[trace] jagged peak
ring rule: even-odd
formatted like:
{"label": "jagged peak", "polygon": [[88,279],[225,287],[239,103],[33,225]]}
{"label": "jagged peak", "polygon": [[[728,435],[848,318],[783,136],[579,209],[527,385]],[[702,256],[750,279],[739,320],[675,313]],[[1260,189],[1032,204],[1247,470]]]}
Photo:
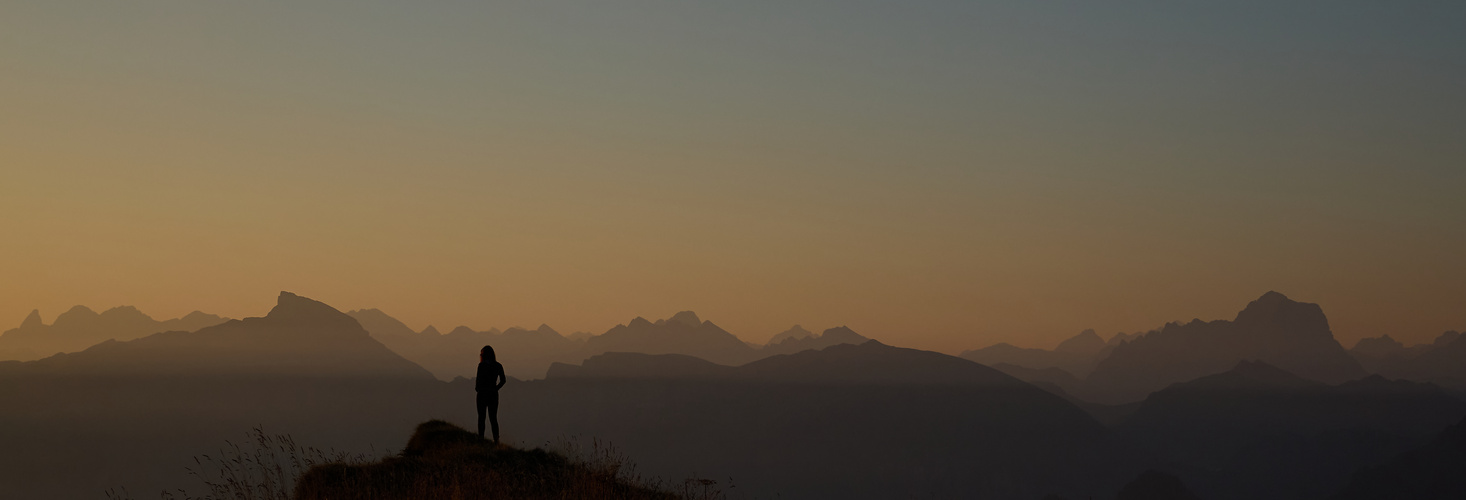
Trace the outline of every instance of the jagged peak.
{"label": "jagged peak", "polygon": [[669,323],[679,323],[695,327],[701,325],[702,321],[695,312],[688,310],[690,311],[682,311],[675,314],[666,320]]}
{"label": "jagged peak", "polygon": [[1065,340],[1056,347],[1056,351],[1065,352],[1097,352],[1103,349],[1106,343],[1093,329],[1087,329],[1072,337]]}
{"label": "jagged peak", "polygon": [[842,325],[824,330],[819,338],[826,340],[843,340],[849,343],[859,343],[869,339],[861,335],[846,326]]}
{"label": "jagged peak", "polygon": [[19,327],[23,329],[34,328],[45,326],[38,309],[34,309],[23,321]]}
{"label": "jagged peak", "polygon": [[639,327],[654,326],[651,322],[642,317],[638,316],[629,322],[627,326],[633,328]]}
{"label": "jagged peak", "polygon": [[265,317],[270,318],[277,318],[294,317],[302,315],[326,315],[333,316],[345,314],[324,303],[289,292],[283,290],[277,298],[277,304]]}
{"label": "jagged peak", "polygon": [[426,335],[431,335],[436,336],[441,335],[440,331],[433,325],[429,325],[423,329],[419,334]]}
{"label": "jagged peak", "polygon": [[1387,334],[1378,337],[1366,338],[1360,339],[1353,348],[1354,351],[1390,351],[1404,349],[1404,345]]}

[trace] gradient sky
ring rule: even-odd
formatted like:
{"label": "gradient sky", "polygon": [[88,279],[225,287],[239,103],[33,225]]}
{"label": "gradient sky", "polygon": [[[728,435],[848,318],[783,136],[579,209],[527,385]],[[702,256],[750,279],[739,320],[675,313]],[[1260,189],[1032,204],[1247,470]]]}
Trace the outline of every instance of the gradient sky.
{"label": "gradient sky", "polygon": [[1341,342],[1388,333],[1409,344],[1466,324],[1466,2],[1333,2],[599,1],[69,2],[11,0],[0,5],[0,327],[13,328],[34,307],[49,321],[75,303],[101,309],[128,303],[163,320],[198,309],[234,317],[262,315],[285,289],[344,308],[379,307],[417,328],[529,326],[599,332],[638,315],[657,319],[687,308],[757,343],[795,323],[819,329],[844,324],[887,343],[953,352],[1000,342],[1049,347],[1081,330],[1139,331],[1190,318],[1225,319],[1268,289],[1323,306]]}

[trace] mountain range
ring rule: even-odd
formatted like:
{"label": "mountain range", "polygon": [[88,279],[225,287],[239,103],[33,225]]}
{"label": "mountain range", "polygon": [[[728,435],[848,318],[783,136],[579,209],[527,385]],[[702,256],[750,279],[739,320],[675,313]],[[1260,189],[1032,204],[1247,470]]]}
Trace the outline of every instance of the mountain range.
{"label": "mountain range", "polygon": [[[1322,309],[1316,304],[1293,301],[1280,293],[1268,292],[1250,303],[1231,320],[1202,321],[1198,319],[1185,323],[1169,323],[1158,329],[1135,335],[1117,335],[1104,342],[1090,330],[1068,340],[1054,350],[1024,349],[1005,344],[964,352],[962,357],[998,367],[1006,372],[1082,400],[1106,404],[1120,404],[1138,401],[1170,385],[1225,371],[1243,361],[1259,360],[1310,380],[1334,383],[1357,379],[1369,374],[1359,360],[1335,340]],[[1457,356],[1443,349],[1443,358],[1466,360],[1466,350]]]}
{"label": "mountain range", "polygon": [[164,321],[157,321],[132,306],[122,306],[109,309],[99,314],[84,306],[79,305],[59,315],[50,326],[44,323],[38,310],[33,310],[18,327],[0,333],[0,361],[9,360],[26,361],[38,359],[58,353],[79,351],[107,340],[127,341],[154,333],[169,331],[192,331],[226,322],[227,318],[195,311],[183,317]]}
{"label": "mountain range", "polygon": [[[596,443],[613,443],[646,473],[667,478],[714,477],[746,497],[843,498],[938,497],[995,498],[1113,498],[1118,492],[1185,491],[1210,500],[1322,498],[1348,491],[1398,487],[1398,478],[1440,472],[1421,467],[1419,456],[1454,456],[1450,426],[1466,418],[1466,403],[1455,389],[1430,382],[1348,375],[1319,308],[1270,294],[1252,303],[1232,321],[1192,322],[1098,345],[1089,331],[1063,351],[1107,354],[1083,380],[1056,366],[1031,368],[1001,362],[991,366],[945,354],[890,346],[839,327],[754,348],[688,311],[657,322],[640,319],[583,340],[567,339],[545,325],[535,329],[415,331],[378,310],[339,311],[323,303],[283,291],[268,314],[186,331],[162,332],[36,360],[0,362],[0,483],[21,498],[95,496],[111,485],[149,492],[191,484],[182,466],[256,425],[322,446],[365,451],[402,442],[413,424],[434,418],[472,428],[474,381],[459,376],[448,383],[410,359],[440,351],[475,363],[479,343],[490,338],[506,363],[534,352],[571,352],[564,360],[543,356],[543,378],[511,381],[501,392],[501,423],[508,441],[536,445],[579,436]],[[1086,402],[1104,366],[1135,360],[1138,373],[1175,380],[1152,390],[1122,383],[1114,386],[1144,394],[1125,406]],[[1420,366],[1449,368],[1460,340],[1452,336],[1412,355],[1440,358]],[[1230,364],[1196,376],[1149,357],[1172,356],[1195,361],[1209,355],[1204,365]],[[680,351],[699,351],[725,357],[715,361]],[[1069,388],[1024,377],[1061,379]],[[1320,352],[1326,363],[1299,359]],[[756,358],[735,365],[727,355]]]}
{"label": "mountain range", "polygon": [[813,334],[797,326],[775,337],[779,341],[762,346],[750,345],[710,321],[703,321],[694,311],[681,311],[668,318],[652,321],[638,317],[598,335],[583,334],[568,339],[546,324],[532,330],[515,327],[504,330],[477,331],[462,325],[443,335],[431,325],[419,333],[376,308],[349,311],[373,337],[404,357],[421,365],[442,380],[474,376],[480,347],[490,345],[510,376],[522,379],[541,379],[554,363],[577,363],[590,357],[609,352],[628,352],[654,354],[682,354],[726,365],[738,365],[769,356],[838,345],[861,343],[869,339],[844,326]]}

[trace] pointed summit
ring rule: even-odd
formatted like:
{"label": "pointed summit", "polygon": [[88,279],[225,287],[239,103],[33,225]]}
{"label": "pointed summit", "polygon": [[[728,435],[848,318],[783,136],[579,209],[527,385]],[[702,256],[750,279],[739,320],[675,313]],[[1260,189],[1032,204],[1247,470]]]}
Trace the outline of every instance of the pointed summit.
{"label": "pointed summit", "polygon": [[288,292],[282,291],[277,300],[277,305],[263,318],[271,321],[311,324],[323,327],[342,327],[350,329],[365,331],[355,319],[336,309],[324,303]]}
{"label": "pointed summit", "polygon": [[666,319],[668,323],[679,323],[694,327],[699,326],[703,323],[694,311],[682,311],[675,314],[670,318]]}
{"label": "pointed summit", "polygon": [[1079,334],[1060,343],[1055,350],[1061,352],[1089,355],[1097,354],[1105,347],[1106,343],[1093,329],[1086,329]]}
{"label": "pointed summit", "polygon": [[559,337],[559,333],[548,325],[546,324],[541,324],[535,331],[542,334],[553,334]]}
{"label": "pointed summit", "polygon": [[787,330],[779,333],[775,335],[768,341],[767,345],[775,345],[790,340],[797,340],[815,337],[814,333],[804,328],[800,325],[796,324],[791,327]]}
{"label": "pointed summit", "polygon": [[643,328],[651,326],[655,326],[650,322],[642,317],[638,316],[629,322],[628,327],[633,328]]}
{"label": "pointed summit", "polygon": [[28,329],[37,328],[45,326],[40,316],[38,308],[31,312],[20,325],[19,329]]}
{"label": "pointed summit", "polygon": [[831,328],[824,330],[819,338],[825,345],[852,344],[862,344],[871,339],[869,339],[855,332],[846,326],[842,326]]}
{"label": "pointed summit", "polygon": [[442,334],[435,326],[429,325],[423,329],[420,333],[422,335],[438,336]]}

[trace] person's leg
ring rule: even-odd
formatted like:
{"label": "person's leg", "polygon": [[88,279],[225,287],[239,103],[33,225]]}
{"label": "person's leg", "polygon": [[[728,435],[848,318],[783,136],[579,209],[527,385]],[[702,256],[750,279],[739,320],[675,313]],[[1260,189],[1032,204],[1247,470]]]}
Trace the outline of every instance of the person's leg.
{"label": "person's leg", "polygon": [[489,394],[490,396],[488,403],[488,413],[491,425],[492,433],[494,441],[497,444],[500,438],[499,425],[497,417],[497,412],[499,400],[497,390]]}
{"label": "person's leg", "polygon": [[[476,403],[478,414],[478,435],[483,439],[485,432],[486,398],[486,393],[478,393],[476,399]],[[495,423],[495,429],[497,429],[497,423]]]}

